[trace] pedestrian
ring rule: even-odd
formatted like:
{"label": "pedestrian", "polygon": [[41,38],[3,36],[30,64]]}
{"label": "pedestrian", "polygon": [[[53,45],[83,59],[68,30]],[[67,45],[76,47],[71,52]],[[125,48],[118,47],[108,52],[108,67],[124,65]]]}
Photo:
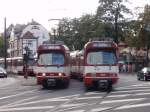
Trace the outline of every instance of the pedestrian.
{"label": "pedestrian", "polygon": [[124,73],[125,71],[126,73],[126,65],[124,63],[122,67]]}

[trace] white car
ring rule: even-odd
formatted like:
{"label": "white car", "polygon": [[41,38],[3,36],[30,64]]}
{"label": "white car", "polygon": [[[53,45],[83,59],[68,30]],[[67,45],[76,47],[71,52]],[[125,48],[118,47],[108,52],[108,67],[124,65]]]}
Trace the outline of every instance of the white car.
{"label": "white car", "polygon": [[7,77],[7,73],[5,69],[1,67],[0,68],[0,77],[4,77],[2,78]]}

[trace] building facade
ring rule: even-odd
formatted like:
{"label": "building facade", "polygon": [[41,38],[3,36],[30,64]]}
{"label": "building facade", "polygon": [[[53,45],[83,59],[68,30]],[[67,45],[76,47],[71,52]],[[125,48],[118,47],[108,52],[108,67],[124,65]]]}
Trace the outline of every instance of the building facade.
{"label": "building facade", "polygon": [[43,44],[43,42],[50,40],[50,37],[48,32],[43,26],[36,22],[32,20],[32,22],[27,24],[28,25],[17,25],[13,27],[10,35],[9,42],[8,57],[22,57],[25,52],[25,48],[29,47],[28,48],[34,57],[35,56],[36,56],[37,47],[42,44]]}

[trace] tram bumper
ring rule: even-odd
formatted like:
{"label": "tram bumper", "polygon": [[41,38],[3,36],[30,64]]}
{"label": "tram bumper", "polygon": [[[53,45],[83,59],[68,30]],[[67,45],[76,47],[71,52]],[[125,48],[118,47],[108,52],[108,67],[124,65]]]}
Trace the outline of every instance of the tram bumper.
{"label": "tram bumper", "polygon": [[63,77],[38,77],[37,82],[39,84],[43,85],[44,84],[48,86],[52,86],[65,85],[69,84],[70,78],[71,77],[65,76]]}
{"label": "tram bumper", "polygon": [[55,86],[64,84],[64,85],[68,83],[69,83],[69,78],[67,77],[63,77],[55,78],[47,77],[42,81],[46,81],[48,86]]}
{"label": "tram bumper", "polygon": [[106,88],[110,87],[115,83],[117,82],[118,78],[115,77],[113,78],[99,77],[86,77],[85,76],[84,81],[85,86],[92,87],[92,86],[100,88]]}

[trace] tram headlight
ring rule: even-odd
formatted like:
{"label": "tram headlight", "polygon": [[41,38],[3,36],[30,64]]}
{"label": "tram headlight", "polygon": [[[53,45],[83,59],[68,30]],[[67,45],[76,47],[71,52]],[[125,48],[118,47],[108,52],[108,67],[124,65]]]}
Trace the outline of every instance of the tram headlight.
{"label": "tram headlight", "polygon": [[42,76],[46,76],[46,73],[43,73]]}
{"label": "tram headlight", "polygon": [[63,76],[63,74],[62,73],[58,73],[58,76]]}

